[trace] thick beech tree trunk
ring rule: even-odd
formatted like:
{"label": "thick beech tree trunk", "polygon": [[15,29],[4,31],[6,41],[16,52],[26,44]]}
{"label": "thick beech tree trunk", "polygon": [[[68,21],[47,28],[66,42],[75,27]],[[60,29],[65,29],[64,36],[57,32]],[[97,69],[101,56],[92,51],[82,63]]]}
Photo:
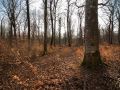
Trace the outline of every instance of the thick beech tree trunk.
{"label": "thick beech tree trunk", "polygon": [[84,59],[82,65],[84,65],[88,67],[95,67],[102,64],[101,58],[99,50],[99,37],[98,22],[98,0],[86,0],[85,15],[85,50]]}

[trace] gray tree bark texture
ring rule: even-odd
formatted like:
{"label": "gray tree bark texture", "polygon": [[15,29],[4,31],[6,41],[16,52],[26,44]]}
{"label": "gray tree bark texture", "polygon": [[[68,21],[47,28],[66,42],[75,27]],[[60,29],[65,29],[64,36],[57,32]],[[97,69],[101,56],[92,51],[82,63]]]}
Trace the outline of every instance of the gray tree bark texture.
{"label": "gray tree bark texture", "polygon": [[72,0],[67,0],[67,38],[68,46],[71,47],[71,40],[72,42],[71,38],[72,40],[71,33],[71,24],[70,26],[71,22],[70,11],[70,1]]}
{"label": "gray tree bark texture", "polygon": [[86,0],[85,13],[85,52],[83,61],[82,65],[89,67],[96,67],[103,64],[102,63],[102,62],[99,50],[99,33],[100,35],[98,28],[98,0]]}
{"label": "gray tree bark texture", "polygon": [[30,32],[31,32],[30,23],[30,15],[29,4],[29,0],[26,0],[26,4],[27,8],[26,6],[27,10],[27,19],[28,31],[28,49],[30,52],[31,44],[31,40],[30,35],[31,37]]}
{"label": "gray tree bark texture", "polygon": [[43,53],[44,55],[47,54],[47,25],[48,27],[47,22],[48,24],[47,19],[47,0],[45,0],[44,5],[44,52]]}
{"label": "gray tree bark texture", "polygon": [[52,34],[51,41],[50,45],[52,46],[54,41],[54,24],[53,20],[54,22],[53,17],[53,9],[52,11],[53,0],[50,0],[50,14],[51,24]]}
{"label": "gray tree bark texture", "polygon": [[119,17],[118,24],[119,22],[118,31],[118,42],[120,45],[120,15],[119,13]]}
{"label": "gray tree bark texture", "polygon": [[61,16],[59,19],[59,46],[61,46]]}
{"label": "gray tree bark texture", "polygon": [[27,18],[28,30],[28,39],[30,39],[30,19],[29,6],[29,0],[26,0],[27,10]]}

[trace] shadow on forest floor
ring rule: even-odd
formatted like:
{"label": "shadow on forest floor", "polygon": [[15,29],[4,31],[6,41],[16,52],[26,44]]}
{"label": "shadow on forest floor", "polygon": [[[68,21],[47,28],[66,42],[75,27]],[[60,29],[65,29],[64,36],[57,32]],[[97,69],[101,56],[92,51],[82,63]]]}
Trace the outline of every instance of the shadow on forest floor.
{"label": "shadow on forest floor", "polygon": [[82,68],[80,71],[80,75],[81,73],[82,77],[76,77],[74,76],[68,79],[64,85],[65,85],[63,89],[64,90],[120,90],[120,88],[116,85],[119,84],[115,82],[118,82],[113,78],[112,78],[106,69],[106,68],[101,69],[96,71],[97,70],[93,71],[89,71],[84,68],[80,67]]}

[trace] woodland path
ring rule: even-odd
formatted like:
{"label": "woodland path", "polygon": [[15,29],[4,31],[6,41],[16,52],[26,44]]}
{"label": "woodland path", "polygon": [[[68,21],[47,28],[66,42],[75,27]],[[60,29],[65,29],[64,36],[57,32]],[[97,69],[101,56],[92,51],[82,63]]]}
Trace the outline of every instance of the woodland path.
{"label": "woodland path", "polygon": [[[59,48],[58,50],[52,53],[45,56],[42,56],[32,55],[29,57],[24,57],[24,60],[16,63],[10,62],[6,63],[4,62],[0,63],[1,64],[0,75],[0,86],[1,90],[120,90],[119,84],[120,84],[119,80],[120,76],[120,61],[116,60],[114,61],[110,60],[108,61],[104,61],[106,62],[108,66],[92,71],[88,69],[86,69],[80,66],[80,65],[82,61],[83,53],[83,49],[73,48],[72,49],[68,48],[63,48],[65,49]],[[15,57],[9,56],[10,55],[6,56],[5,55],[6,59],[10,59],[14,61]],[[118,52],[117,51],[115,55],[117,55],[120,53]],[[114,57],[118,57],[120,56],[116,56]],[[2,56],[0,57],[1,59],[2,57]]]}

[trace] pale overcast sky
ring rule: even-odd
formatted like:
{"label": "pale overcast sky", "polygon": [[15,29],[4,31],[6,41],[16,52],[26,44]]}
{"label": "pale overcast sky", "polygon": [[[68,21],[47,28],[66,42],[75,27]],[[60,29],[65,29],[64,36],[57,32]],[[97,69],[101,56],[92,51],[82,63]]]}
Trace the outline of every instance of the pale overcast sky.
{"label": "pale overcast sky", "polygon": [[[37,10],[39,9],[42,8],[42,4],[43,3],[42,0],[32,0],[33,3],[31,4],[31,8],[33,10],[33,9],[37,9]],[[100,26],[105,26],[105,23],[104,22],[107,20],[105,18],[107,17],[102,13],[101,9],[99,9],[99,24],[100,24]],[[78,18],[76,13],[77,13],[77,9],[74,10],[73,14],[74,13],[72,17],[72,23],[74,24],[75,27],[74,28],[76,31],[78,27],[75,26],[78,26]],[[60,0],[60,2],[58,6],[59,7],[59,12],[65,12],[65,9],[66,9],[66,0]],[[84,0],[78,0],[78,3],[80,1],[81,4]],[[99,0],[99,3],[101,3],[103,0]],[[75,0],[72,0],[72,1],[75,1]],[[83,25],[84,25],[84,22],[83,22]],[[103,20],[105,20],[103,21]],[[104,1],[105,1],[105,0]]]}
{"label": "pale overcast sky", "polygon": [[[38,14],[43,14],[44,12],[43,11],[44,10],[40,8],[44,8],[42,4],[43,4],[43,1],[41,0],[30,0],[31,4],[30,2],[30,9],[32,10],[37,9],[35,10],[40,10],[41,12]],[[75,29],[75,33],[77,31],[78,27],[78,22],[77,9],[74,9],[72,17],[72,21],[73,27]],[[66,7],[67,9],[66,4],[66,0],[58,0],[61,2],[59,3],[58,4],[58,8],[59,8],[57,13],[60,12],[58,13],[65,12],[66,14]],[[100,10],[102,9],[99,9],[99,15],[98,13],[99,17],[99,22],[100,26],[105,26],[105,23],[103,22],[106,22],[106,18],[107,18],[105,14],[102,14],[104,13]],[[84,0],[78,0],[78,2],[82,3]],[[103,1],[106,1],[104,0],[99,0],[99,3]],[[66,21],[66,20],[63,16],[62,20]],[[65,31],[63,27],[62,28],[62,32],[64,32]],[[71,1],[75,1],[77,0],[73,0]],[[83,24],[84,26],[84,22],[83,20]],[[57,24],[57,28],[58,30],[58,26]]]}
{"label": "pale overcast sky", "polygon": [[[40,9],[42,6],[41,5],[43,3],[42,0],[32,0],[33,3],[31,4],[31,8],[33,10],[33,9],[37,9],[37,10]],[[66,8],[66,0],[60,0],[61,2],[60,2],[60,9],[59,12],[62,12],[65,11]],[[100,18],[99,18],[99,21],[101,25],[104,25],[104,23],[102,19],[106,18],[105,15],[102,13],[101,9],[99,9],[99,16]],[[83,2],[84,0],[77,0],[80,1],[80,3]],[[99,0],[99,3],[101,3],[103,0]],[[76,15],[74,16],[74,14],[73,14],[73,17],[75,19]],[[75,1],[75,0],[72,0],[72,1]],[[105,1],[105,0],[104,0]],[[102,19],[101,18],[102,18]]]}

